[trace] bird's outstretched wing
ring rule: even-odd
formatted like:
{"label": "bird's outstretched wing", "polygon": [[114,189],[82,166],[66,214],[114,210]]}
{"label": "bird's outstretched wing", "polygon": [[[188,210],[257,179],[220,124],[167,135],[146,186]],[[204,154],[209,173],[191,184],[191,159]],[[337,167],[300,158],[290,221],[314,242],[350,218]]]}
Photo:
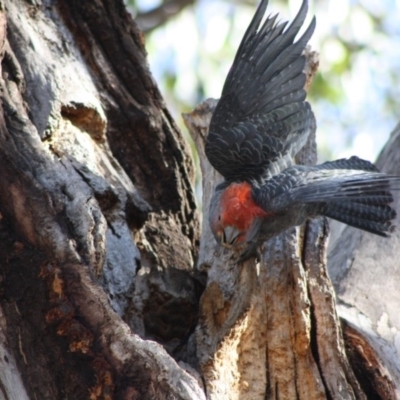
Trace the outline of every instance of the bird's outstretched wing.
{"label": "bird's outstretched wing", "polygon": [[270,165],[289,153],[293,157],[304,145],[315,121],[310,105],[305,101],[306,95],[304,88],[306,78],[304,72],[305,58],[302,53],[315,28],[315,18],[311,23],[302,36],[295,42],[295,38],[304,22],[308,10],[307,0],[303,0],[300,10],[288,28],[286,23],[277,23],[277,15],[268,18],[261,24],[269,0],[262,0],[243,38],[223,88],[222,94],[211,120],[208,136],[206,142],[206,154],[213,167],[224,176],[227,181],[258,179],[263,175]]}

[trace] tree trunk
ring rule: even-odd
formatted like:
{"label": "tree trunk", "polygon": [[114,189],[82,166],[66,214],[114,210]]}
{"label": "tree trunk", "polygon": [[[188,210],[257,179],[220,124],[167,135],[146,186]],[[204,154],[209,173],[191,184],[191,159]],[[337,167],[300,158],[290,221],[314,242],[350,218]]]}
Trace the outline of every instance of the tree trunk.
{"label": "tree trunk", "polygon": [[[334,236],[338,238],[330,247],[329,258],[329,271],[338,296],[338,313],[345,322],[345,337],[351,349],[350,354],[356,364],[365,367],[360,370],[356,368],[357,376],[371,391],[379,389],[378,393],[382,399],[400,398],[400,270],[398,262],[400,237],[399,229],[388,239],[376,237],[350,227],[340,227],[333,224]],[[381,171],[400,176],[400,123],[393,131],[389,140],[378,158],[377,165]],[[394,198],[393,208],[399,212],[400,208],[400,194],[396,192]],[[400,224],[397,216],[397,228]]]}
{"label": "tree trunk", "polygon": [[[185,142],[170,115],[148,69],[143,38],[121,0],[45,1],[3,0],[0,10],[1,79],[0,147],[0,399],[236,399],[334,399],[395,398],[394,391],[399,388],[397,370],[386,366],[384,358],[353,321],[345,326],[345,350],[332,287],[326,272],[325,250],[328,232],[326,220],[316,220],[265,244],[259,266],[252,261],[236,266],[229,252],[216,246],[207,223],[207,204],[218,178],[203,155],[204,138],[215,102],[210,100],[185,117],[198,144],[203,171],[205,212],[199,253],[199,226],[192,187],[193,167]],[[304,163],[316,162],[314,137],[298,159]],[[368,372],[369,382],[360,378]]]}
{"label": "tree trunk", "polygon": [[[167,110],[148,69],[142,36],[133,23],[122,1],[70,1],[32,2],[12,0],[2,3],[0,40],[2,52],[0,135],[1,277],[2,292],[1,313],[3,356],[2,392],[6,399],[86,399],[205,398],[197,380],[176,363],[181,359],[196,366],[193,339],[188,340],[195,327],[201,284],[194,278],[193,267],[198,237],[198,225],[192,188],[193,168],[185,142]],[[175,358],[170,357],[162,346],[152,341],[144,341],[140,337],[157,339]]]}

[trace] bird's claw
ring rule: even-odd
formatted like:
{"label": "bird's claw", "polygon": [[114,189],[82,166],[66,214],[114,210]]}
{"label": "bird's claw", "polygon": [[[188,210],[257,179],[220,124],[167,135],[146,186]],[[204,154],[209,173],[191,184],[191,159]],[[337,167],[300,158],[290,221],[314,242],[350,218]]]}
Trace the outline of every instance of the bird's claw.
{"label": "bird's claw", "polygon": [[247,260],[254,257],[256,260],[256,262],[259,262],[261,258],[261,256],[257,248],[257,244],[255,243],[249,243],[247,247],[240,255],[239,260],[238,258],[238,263],[242,263]]}

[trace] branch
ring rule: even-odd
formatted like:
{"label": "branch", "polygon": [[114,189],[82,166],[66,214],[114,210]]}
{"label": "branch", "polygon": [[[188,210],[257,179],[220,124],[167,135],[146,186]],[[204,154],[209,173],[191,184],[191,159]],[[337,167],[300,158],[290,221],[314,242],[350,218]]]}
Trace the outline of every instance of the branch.
{"label": "branch", "polygon": [[168,0],[159,6],[147,12],[143,13],[138,13],[135,19],[139,27],[145,34],[150,32],[156,29],[167,22],[170,18],[178,14],[185,8],[195,3],[195,0]]}

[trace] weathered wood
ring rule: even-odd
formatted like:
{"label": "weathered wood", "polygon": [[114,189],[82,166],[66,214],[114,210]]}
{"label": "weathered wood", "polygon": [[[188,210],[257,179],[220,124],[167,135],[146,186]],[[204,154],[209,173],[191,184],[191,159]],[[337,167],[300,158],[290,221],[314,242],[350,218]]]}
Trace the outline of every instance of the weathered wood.
{"label": "weathered wood", "polygon": [[[400,352],[400,270],[398,260],[398,252],[400,240],[399,230],[395,231],[390,239],[382,238],[348,227],[343,227],[338,224],[333,224],[333,230],[340,230],[340,234],[335,234],[336,240],[331,246],[329,254],[329,272],[338,296],[338,313],[351,326],[353,342],[357,343],[358,351],[362,353],[365,346],[365,353],[371,353],[370,347],[376,352],[375,357],[369,357],[364,360],[365,368],[369,369],[374,367],[376,371],[382,370],[382,363],[386,371],[384,375],[391,393],[397,394],[387,398],[387,392],[383,392],[382,398],[389,399],[400,398],[400,360],[398,356]],[[384,172],[400,175],[400,156],[398,151],[400,144],[400,124],[393,131],[389,140],[382,151],[377,162],[378,168]],[[400,198],[399,193],[395,193],[395,201],[393,206],[399,213],[400,207]],[[399,226],[399,217],[396,224]],[[355,339],[358,333],[359,339]]]}
{"label": "weathered wood", "polygon": [[[207,396],[211,399],[235,398],[238,393],[246,392],[246,388],[250,387],[250,382],[242,378],[238,368],[239,354],[249,355],[248,360],[255,364],[258,356],[265,357],[265,348],[257,348],[258,340],[254,340],[255,348],[249,344],[252,335],[259,336],[254,330],[249,331],[246,326],[255,327],[254,318],[258,317],[259,310],[253,310],[255,305],[253,299],[254,291],[257,281],[254,260],[249,260],[238,266],[234,261],[232,252],[217,246],[210,229],[208,222],[208,209],[205,205],[203,213],[203,219],[198,266],[202,270],[207,270],[207,286],[201,300],[199,322],[196,334],[197,344],[197,351],[202,373],[205,379],[207,391]],[[203,180],[203,204],[208,205],[215,186],[221,180],[221,176],[212,168],[205,156],[204,148],[205,138],[212,113],[217,102],[213,98],[201,103],[192,113],[183,115],[186,124],[196,144],[199,156]],[[247,349],[243,348],[243,334],[247,337]],[[261,380],[261,390],[264,386]],[[250,395],[254,394],[251,388]],[[260,386],[257,382],[256,387]]]}
{"label": "weathered wood", "polygon": [[[0,42],[2,58],[0,128],[0,234],[1,307],[4,311],[5,340],[22,376],[21,400],[26,387],[27,397],[32,399],[85,398],[97,399],[104,398],[136,399],[157,398],[201,399],[205,397],[199,382],[185,371],[192,367],[176,362],[182,359],[196,365],[193,340],[188,340],[196,324],[198,300],[201,287],[192,274],[198,236],[198,225],[192,188],[193,168],[186,145],[174,123],[149,72],[142,38],[121,1],[79,1],[29,2],[18,0],[4,2],[1,11]],[[2,382],[6,398],[13,398],[12,382],[4,373]],[[157,339],[165,348],[152,341],[147,338]],[[175,355],[175,361],[164,349]]]}

